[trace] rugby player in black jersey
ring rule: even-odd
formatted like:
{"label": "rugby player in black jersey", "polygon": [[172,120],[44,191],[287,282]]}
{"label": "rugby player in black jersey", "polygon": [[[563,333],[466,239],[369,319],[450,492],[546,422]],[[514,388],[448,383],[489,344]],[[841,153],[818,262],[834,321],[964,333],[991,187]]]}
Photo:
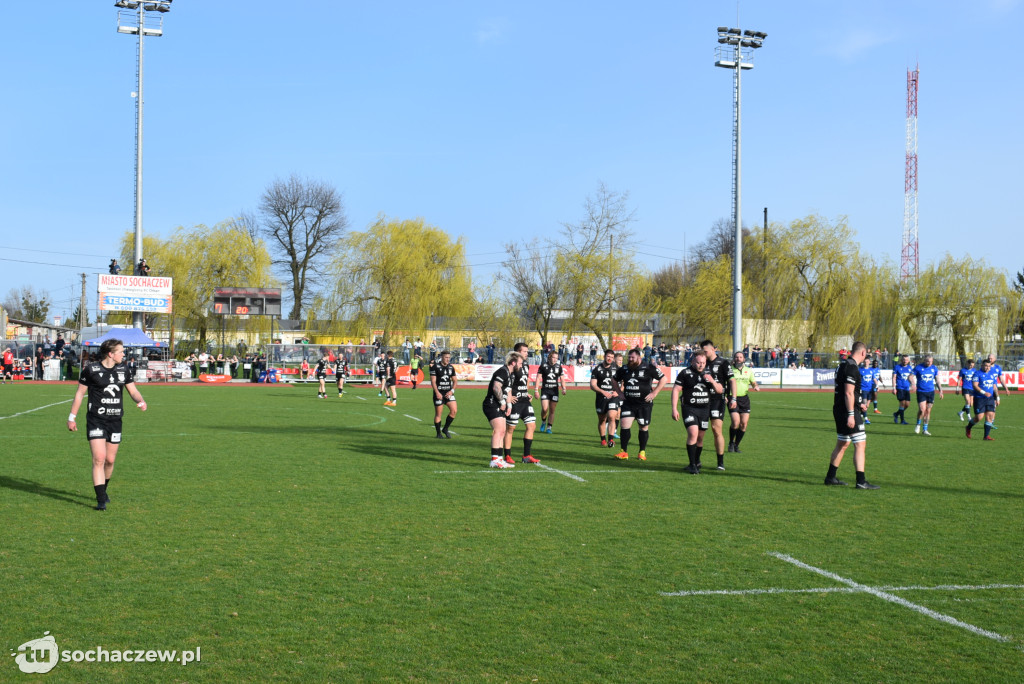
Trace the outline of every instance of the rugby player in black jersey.
{"label": "rugby player in black jersey", "polygon": [[552,430],[554,417],[559,399],[559,389],[563,397],[566,393],[564,370],[558,359],[557,351],[550,351],[546,362],[539,367],[535,383],[535,397],[541,401],[541,416],[542,420],[540,429],[542,433],[552,434]]}
{"label": "rugby player in black jersey", "polygon": [[597,365],[592,369],[590,387],[596,393],[595,402],[601,446],[614,447],[614,438],[616,423],[619,417],[620,400],[618,393],[620,389],[615,377],[618,369],[614,363],[615,353],[608,349],[605,354],[603,363]]}
{"label": "rugby player in black jersey", "polygon": [[[454,393],[457,383],[455,368],[450,363],[451,354],[447,349],[440,352],[440,362],[435,365],[430,381],[434,396],[434,404],[435,408],[434,425],[436,432],[436,437],[450,439],[449,428],[457,413],[457,405]],[[446,405],[449,412],[442,429],[441,420],[442,410]]]}
{"label": "rugby player in black jersey", "polygon": [[705,352],[707,359],[707,370],[723,389],[712,393],[709,406],[710,420],[710,426],[713,434],[718,463],[717,470],[725,470],[724,463],[724,456],[726,443],[723,432],[723,422],[728,408],[734,408],[736,404],[735,397],[736,391],[732,368],[728,360],[718,355],[712,340],[706,339],[700,343],[701,349]]}
{"label": "rugby player in black jersey", "polygon": [[110,500],[106,490],[110,480],[119,446],[122,440],[123,393],[127,392],[142,412],[147,410],[146,403],[136,387],[130,370],[124,362],[125,353],[121,340],[109,339],[100,344],[99,361],[86,364],[82,369],[78,388],[73,401],[67,424],[69,431],[77,432],[76,416],[84,397],[88,394],[88,405],[86,433],[92,457],[92,475],[97,502],[96,510],[104,510]]}
{"label": "rugby player in black jersey", "polygon": [[824,483],[828,485],[843,485],[847,484],[837,478],[837,471],[846,450],[852,442],[854,446],[854,457],[858,489],[880,489],[865,480],[866,443],[866,435],[863,416],[867,408],[861,397],[861,376],[858,364],[864,361],[867,351],[864,343],[858,341],[853,344],[850,355],[840,365],[836,372],[833,415],[837,433],[837,441],[830,458],[830,465]]}
{"label": "rugby player in black jersey", "polygon": [[314,373],[315,377],[318,382],[318,398],[326,398],[325,384],[327,375],[327,369],[329,365],[329,360],[328,358],[324,353],[318,361]]}
{"label": "rugby player in black jersey", "polygon": [[344,393],[343,389],[345,381],[349,373],[349,363],[339,349],[339,353],[335,360],[334,369],[336,377],[336,383],[339,397],[341,397]]}
{"label": "rugby player in black jersey", "polygon": [[503,447],[507,416],[511,413],[514,401],[511,391],[514,374],[520,370],[524,359],[517,351],[507,353],[503,365],[492,374],[482,406],[483,413],[492,427],[490,468],[514,468],[514,463],[508,463],[503,457]]}
{"label": "rugby player in black jersey", "polygon": [[507,422],[503,445],[503,454],[506,464],[514,464],[514,459],[511,455],[511,451],[514,431],[521,419],[525,424],[522,462],[527,463],[540,463],[532,454],[533,437],[536,425],[536,419],[529,391],[529,367],[527,361],[530,355],[527,343],[519,342],[514,345],[514,351],[522,356],[523,362],[519,370],[513,374],[512,385],[512,393],[515,403],[507,417]]}
{"label": "rugby player in black jersey", "polygon": [[384,395],[385,384],[386,380],[385,377],[386,352],[381,351],[378,357],[374,360],[373,364],[375,375],[375,381],[379,389],[378,396],[380,397]]}
{"label": "rugby player in black jersey", "polygon": [[[679,422],[681,414],[687,431],[686,445],[689,464],[683,471],[693,474],[700,474],[699,465],[704,435],[709,425],[711,396],[713,392],[721,394],[724,389],[706,369],[706,354],[702,351],[696,351],[691,358],[690,365],[678,374],[672,390],[672,419]],[[677,406],[681,395],[682,401],[682,413]]]}
{"label": "rugby player in black jersey", "polygon": [[385,396],[386,400],[383,406],[389,406],[393,407],[397,406],[397,374],[398,364],[393,352],[389,350],[386,353],[384,364],[384,382]]}
{"label": "rugby player in black jersey", "polygon": [[[621,433],[620,447],[622,451],[616,454],[615,458],[622,460],[628,459],[628,446],[631,436],[631,428],[634,420],[641,426],[638,437],[640,449],[638,455],[639,460],[645,461],[653,403],[668,379],[654,362],[642,363],[642,352],[636,347],[629,351],[627,365],[616,372],[616,380],[621,388],[623,399],[621,410]],[[653,386],[653,381],[657,381],[657,385]]]}

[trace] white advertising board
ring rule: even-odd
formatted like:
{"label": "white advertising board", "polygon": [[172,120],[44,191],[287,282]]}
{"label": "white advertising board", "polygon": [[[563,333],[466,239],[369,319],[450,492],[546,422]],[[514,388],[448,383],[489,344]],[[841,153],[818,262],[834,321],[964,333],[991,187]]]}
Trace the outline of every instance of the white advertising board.
{"label": "white advertising board", "polygon": [[164,277],[149,277],[100,274],[98,278],[98,308],[102,311],[123,311],[161,313],[172,313],[172,279]]}

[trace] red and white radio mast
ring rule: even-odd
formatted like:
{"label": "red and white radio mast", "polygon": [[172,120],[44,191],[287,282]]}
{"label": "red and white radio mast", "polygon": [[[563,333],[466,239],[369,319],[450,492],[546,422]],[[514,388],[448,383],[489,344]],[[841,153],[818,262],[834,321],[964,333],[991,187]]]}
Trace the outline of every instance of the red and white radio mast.
{"label": "red and white radio mast", "polygon": [[916,284],[919,272],[918,211],[918,180],[917,131],[919,70],[916,66],[914,71],[907,70],[906,150],[905,173],[905,197],[904,220],[901,255],[901,282],[905,283],[909,280],[911,285]]}

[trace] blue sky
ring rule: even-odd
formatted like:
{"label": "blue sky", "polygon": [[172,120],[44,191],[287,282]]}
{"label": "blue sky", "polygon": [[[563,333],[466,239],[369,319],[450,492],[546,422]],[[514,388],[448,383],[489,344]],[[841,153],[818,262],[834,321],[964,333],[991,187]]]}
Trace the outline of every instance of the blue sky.
{"label": "blue sky", "polygon": [[[704,238],[713,221],[730,215],[731,74],[713,66],[717,25],[763,30],[769,35],[743,80],[743,205],[746,221],[757,224],[765,206],[772,221],[787,221],[815,212],[830,218],[847,215],[866,253],[898,262],[903,216],[906,70],[920,62],[919,137],[919,210],[921,263],[965,252],[1013,273],[1024,267],[1015,189],[1020,185],[1022,78],[1002,28],[1024,25],[1024,5],[1018,0],[943,2],[736,2],[404,2],[175,0],[162,37],[146,40],[144,230],[167,236],[177,225],[214,224],[255,206],[267,183],[293,173],[330,182],[343,193],[352,228],[363,229],[380,213],[399,218],[420,217],[465,240],[476,281],[489,281],[506,241],[555,234],[562,222],[580,219],[584,200],[602,180],[610,189],[630,192],[642,260],[653,271]],[[0,108],[0,295],[28,283],[51,292],[57,313],[70,311],[77,300],[80,272],[103,272],[123,233],[133,228],[135,38],[117,34],[112,0],[58,0],[51,2],[4,2],[0,11],[0,69],[4,107]],[[89,276],[90,309],[95,303],[95,277]]]}

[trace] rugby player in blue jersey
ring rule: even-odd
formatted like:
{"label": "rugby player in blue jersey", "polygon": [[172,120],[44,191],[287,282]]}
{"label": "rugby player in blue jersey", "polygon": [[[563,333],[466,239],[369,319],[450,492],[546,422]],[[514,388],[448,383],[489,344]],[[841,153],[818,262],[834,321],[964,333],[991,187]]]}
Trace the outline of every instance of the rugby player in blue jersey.
{"label": "rugby player in blue jersey", "polygon": [[[997,377],[996,393],[994,394],[996,407],[1000,402],[1000,397],[998,393],[998,385],[1002,384],[1004,389],[1008,394],[1009,390],[1003,379],[1003,371],[1000,365],[996,361],[996,356],[994,353],[990,353],[987,358],[990,364],[991,368],[995,373]],[[994,424],[992,429],[995,429]]]}
{"label": "rugby player in blue jersey", "polygon": [[956,394],[962,394],[964,399],[964,406],[958,413],[958,417],[963,422],[965,418],[965,414],[970,417],[973,406],[974,393],[973,384],[973,379],[977,371],[974,359],[970,358],[966,360],[967,365],[959,370],[957,382]]}
{"label": "rugby player in blue jersey", "polygon": [[905,411],[911,404],[910,396],[913,378],[913,369],[909,364],[909,358],[905,355],[901,355],[899,364],[894,368],[893,375],[893,392],[899,403],[899,409],[893,413],[894,423],[909,424],[905,420]]}
{"label": "rugby player in blue jersey", "polygon": [[934,364],[932,355],[926,355],[923,363],[914,366],[913,372],[916,382],[916,397],[919,408],[915,433],[920,434],[923,428],[923,434],[930,436],[928,428],[931,411],[937,389],[940,401],[943,397],[941,385],[938,381],[938,369]]}
{"label": "rugby player in blue jersey", "polygon": [[975,414],[968,423],[965,430],[967,438],[971,438],[972,427],[979,421],[979,416],[984,415],[984,440],[993,441],[990,432],[993,427],[996,408],[996,402],[995,398],[999,376],[992,366],[987,358],[982,363],[982,368],[973,376],[973,387],[975,395],[974,402],[974,410]]}
{"label": "rugby player in blue jersey", "polygon": [[873,399],[875,391],[875,383],[879,373],[879,369],[873,366],[871,362],[865,361],[860,368],[861,378],[861,384],[860,388],[862,400],[864,408],[862,412],[865,424],[870,424],[870,420],[867,417],[867,403]]}
{"label": "rugby player in blue jersey", "polygon": [[884,381],[881,372],[880,364],[878,360],[872,361],[872,367],[874,370],[874,385],[871,390],[870,397],[873,407],[873,412],[876,414],[881,414],[881,412],[878,408],[878,388],[884,386]]}

